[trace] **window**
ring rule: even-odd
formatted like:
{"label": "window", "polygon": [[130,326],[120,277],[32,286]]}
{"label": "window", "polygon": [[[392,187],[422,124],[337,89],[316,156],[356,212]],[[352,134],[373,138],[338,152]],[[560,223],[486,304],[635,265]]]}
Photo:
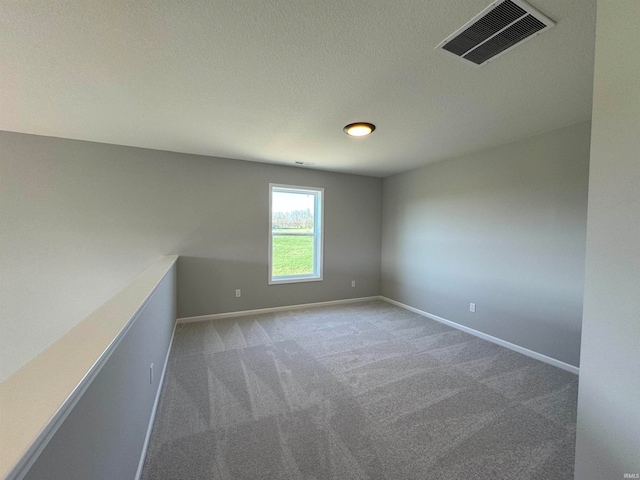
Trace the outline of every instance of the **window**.
{"label": "window", "polygon": [[288,186],[284,185],[270,184],[270,231],[269,254],[269,284],[290,283],[322,280],[322,257],[323,247],[322,243],[323,211],[323,189],[319,188]]}

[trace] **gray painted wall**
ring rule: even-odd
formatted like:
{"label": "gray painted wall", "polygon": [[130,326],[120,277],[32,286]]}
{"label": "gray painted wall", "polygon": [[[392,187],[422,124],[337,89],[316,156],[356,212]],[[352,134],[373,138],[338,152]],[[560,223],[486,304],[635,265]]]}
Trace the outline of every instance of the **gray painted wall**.
{"label": "gray painted wall", "polygon": [[[242,162],[220,162],[207,179],[210,191],[202,201],[207,203],[211,220],[202,224],[199,230],[190,233],[179,246],[178,278],[179,306],[178,312],[181,317],[366,296],[379,295],[380,289],[381,214],[382,208],[382,180],[376,178],[336,174]],[[268,285],[268,204],[270,182],[324,188],[324,264],[323,281],[281,285]],[[235,298],[235,289],[242,289],[242,298]],[[356,280],[356,288],[351,288],[351,280]]]}
{"label": "gray painted wall", "polygon": [[589,192],[585,290],[580,384],[579,388],[575,478],[581,480],[619,479],[626,473],[640,475],[640,157],[640,57],[636,51],[640,40],[640,3],[636,0],[598,1],[596,40],[594,99]]}
{"label": "gray painted wall", "polygon": [[[583,291],[590,125],[584,123],[383,179],[383,204],[382,295],[419,309],[576,366],[579,362]],[[468,312],[471,301],[477,305],[476,314]]]}
{"label": "gray painted wall", "polygon": [[[379,295],[380,285],[381,205],[382,180],[375,178],[263,164],[5,132],[0,132],[0,332],[0,381],[19,368],[133,280],[160,257],[167,254],[184,254],[179,263],[179,316],[191,316],[264,307]],[[325,187],[325,252],[324,281],[304,284],[268,286],[267,282],[268,183]],[[242,298],[235,299],[235,288],[242,289]],[[352,279],[356,280],[357,288],[350,288]]]}
{"label": "gray painted wall", "polygon": [[[25,477],[26,480],[44,480],[133,479],[137,470],[153,405],[176,319],[176,266],[174,265],[165,276],[136,318],[127,333],[68,416],[51,439]],[[154,362],[154,382],[150,384],[149,365]]]}

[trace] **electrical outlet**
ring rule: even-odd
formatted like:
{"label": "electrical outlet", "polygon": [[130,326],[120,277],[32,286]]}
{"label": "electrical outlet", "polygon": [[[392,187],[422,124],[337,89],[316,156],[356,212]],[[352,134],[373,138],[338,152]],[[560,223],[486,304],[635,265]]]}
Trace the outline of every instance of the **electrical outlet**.
{"label": "electrical outlet", "polygon": [[469,311],[473,313],[477,312],[476,311],[476,304],[474,303],[470,303],[469,306]]}
{"label": "electrical outlet", "polygon": [[236,289],[235,294],[236,298],[240,298],[241,296],[241,291],[240,289]]}
{"label": "electrical outlet", "polygon": [[153,380],[154,374],[153,369],[154,365],[155,364],[151,363],[150,368],[150,374],[149,378],[150,380],[150,384],[153,384]]}
{"label": "electrical outlet", "polygon": [[355,287],[356,285],[356,284],[355,280],[352,280],[351,285],[351,287]]}

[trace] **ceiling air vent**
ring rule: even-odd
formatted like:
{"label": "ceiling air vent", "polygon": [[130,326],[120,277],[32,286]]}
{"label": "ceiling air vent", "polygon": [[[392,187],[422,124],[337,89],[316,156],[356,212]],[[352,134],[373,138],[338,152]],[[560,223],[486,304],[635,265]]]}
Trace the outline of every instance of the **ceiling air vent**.
{"label": "ceiling air vent", "polygon": [[493,3],[463,26],[440,43],[436,48],[465,61],[479,66],[521,44],[525,41],[555,25],[553,21],[523,1],[519,0],[500,0]]}

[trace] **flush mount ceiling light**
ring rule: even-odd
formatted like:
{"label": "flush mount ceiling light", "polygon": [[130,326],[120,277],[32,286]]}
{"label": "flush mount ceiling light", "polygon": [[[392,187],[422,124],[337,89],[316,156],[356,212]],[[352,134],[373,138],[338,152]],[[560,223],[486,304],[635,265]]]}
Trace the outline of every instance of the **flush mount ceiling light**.
{"label": "flush mount ceiling light", "polygon": [[357,123],[353,123],[348,125],[343,128],[344,132],[349,135],[359,137],[368,135],[374,131],[376,127],[370,123],[359,122]]}

